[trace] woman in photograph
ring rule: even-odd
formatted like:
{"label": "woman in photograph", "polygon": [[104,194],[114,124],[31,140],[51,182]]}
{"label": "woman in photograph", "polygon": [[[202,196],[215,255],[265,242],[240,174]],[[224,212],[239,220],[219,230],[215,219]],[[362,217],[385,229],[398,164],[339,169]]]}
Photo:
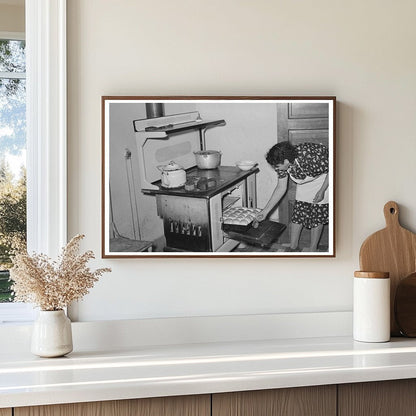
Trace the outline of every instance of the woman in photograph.
{"label": "woman in photograph", "polygon": [[318,245],[324,225],[328,223],[329,206],[328,201],[328,172],[329,166],[328,147],[315,143],[304,143],[297,145],[293,145],[288,142],[281,142],[271,147],[266,156],[267,161],[277,173],[278,182],[270,198],[265,207],[257,216],[257,221],[263,221],[279,203],[287,190],[289,178],[296,183],[296,193],[290,227],[290,245],[285,251],[293,252],[302,251],[299,247],[299,240],[302,229],[305,227],[311,230],[311,239],[310,246],[302,250],[314,252],[318,250]]}

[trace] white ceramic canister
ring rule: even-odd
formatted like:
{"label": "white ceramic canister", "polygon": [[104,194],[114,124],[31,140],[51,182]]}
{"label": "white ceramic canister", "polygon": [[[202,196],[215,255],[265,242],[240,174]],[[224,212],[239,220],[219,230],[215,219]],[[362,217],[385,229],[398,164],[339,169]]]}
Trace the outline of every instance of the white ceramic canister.
{"label": "white ceramic canister", "polygon": [[364,342],[386,342],[390,340],[390,280],[388,272],[373,272],[357,271],[354,273],[353,314],[353,336],[354,340]]}

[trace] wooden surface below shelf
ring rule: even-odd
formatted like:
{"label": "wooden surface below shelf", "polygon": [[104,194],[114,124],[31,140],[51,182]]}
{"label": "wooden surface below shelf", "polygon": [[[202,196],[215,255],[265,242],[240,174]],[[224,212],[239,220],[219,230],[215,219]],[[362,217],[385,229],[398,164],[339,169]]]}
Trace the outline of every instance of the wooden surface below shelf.
{"label": "wooden surface below shelf", "polygon": [[336,385],[328,386],[317,386],[269,390],[238,392],[232,393],[214,394],[212,400],[212,415],[217,416],[294,416],[312,415],[317,416],[336,415],[337,404],[336,401]]}
{"label": "wooden surface below shelf", "polygon": [[416,379],[409,379],[407,380],[396,380],[379,382],[347,384],[338,386],[338,416],[369,416],[373,415],[382,416],[412,416],[416,415]]}
{"label": "wooden surface below shelf", "polygon": [[[143,399],[80,403],[56,405],[27,407],[15,408],[14,416],[134,416],[210,416],[210,395],[197,395],[193,396],[187,396],[167,397]],[[8,412],[4,415],[0,412],[0,416],[9,416]]]}

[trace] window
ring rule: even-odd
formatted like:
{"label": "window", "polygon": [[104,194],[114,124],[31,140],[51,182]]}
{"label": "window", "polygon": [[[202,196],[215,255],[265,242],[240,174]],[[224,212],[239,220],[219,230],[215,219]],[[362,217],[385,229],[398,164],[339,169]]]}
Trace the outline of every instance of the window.
{"label": "window", "polygon": [[[43,1],[35,0],[25,0],[27,81],[26,87],[27,161],[27,241],[28,251],[37,251],[55,257],[66,241],[66,36],[66,0]],[[0,303],[0,323],[6,323],[31,320],[34,314],[31,305],[12,303]],[[23,71],[14,71],[13,77],[22,77]],[[0,38],[8,40],[12,38],[0,33]],[[26,82],[25,78],[20,78],[23,86]]]}
{"label": "window", "polygon": [[10,34],[6,40],[0,36],[0,303],[12,302],[8,269],[11,265],[10,255],[13,245],[20,244],[26,244],[26,65],[25,40],[18,39],[23,36]]}

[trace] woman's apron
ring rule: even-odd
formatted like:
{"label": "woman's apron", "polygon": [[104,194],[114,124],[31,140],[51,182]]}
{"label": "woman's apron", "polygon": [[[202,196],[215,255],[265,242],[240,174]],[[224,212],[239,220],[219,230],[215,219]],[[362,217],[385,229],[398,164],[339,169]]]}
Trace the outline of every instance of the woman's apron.
{"label": "woman's apron", "polygon": [[[317,177],[306,176],[304,179],[299,179],[292,176],[289,168],[288,173],[291,179],[297,184],[296,188],[296,192],[295,199],[301,201],[312,203],[317,193],[321,188],[326,178],[327,172]],[[323,200],[317,204],[327,204],[329,200],[328,195],[329,186],[325,192]],[[304,171],[297,161],[296,159],[295,162],[302,172]]]}

